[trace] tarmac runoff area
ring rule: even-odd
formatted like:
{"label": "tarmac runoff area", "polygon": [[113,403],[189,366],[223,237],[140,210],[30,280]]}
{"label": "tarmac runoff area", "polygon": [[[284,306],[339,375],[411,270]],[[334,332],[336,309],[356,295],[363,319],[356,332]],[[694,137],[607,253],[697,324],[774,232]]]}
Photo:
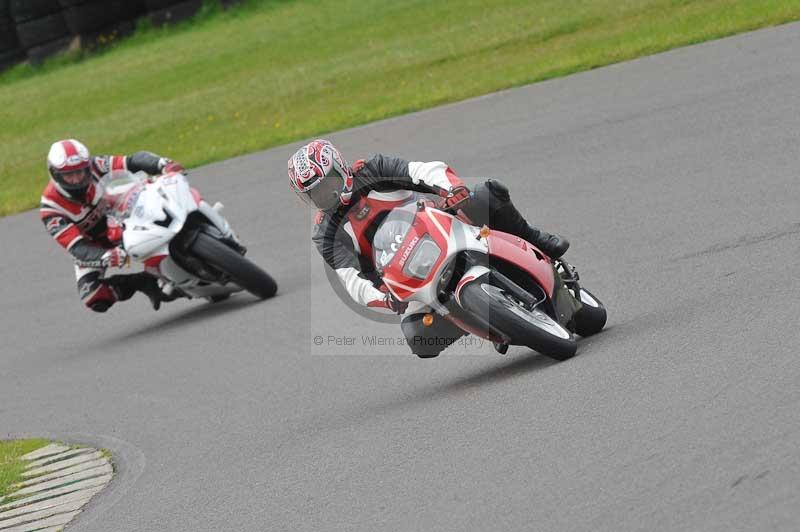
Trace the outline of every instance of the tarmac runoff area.
{"label": "tarmac runoff area", "polygon": [[0,532],[59,532],[79,515],[86,504],[109,484],[114,474],[112,465],[106,453],[96,449],[87,447],[75,448],[56,443],[52,443],[21,457],[27,462],[22,481],[15,486],[16,491],[0,499]]}

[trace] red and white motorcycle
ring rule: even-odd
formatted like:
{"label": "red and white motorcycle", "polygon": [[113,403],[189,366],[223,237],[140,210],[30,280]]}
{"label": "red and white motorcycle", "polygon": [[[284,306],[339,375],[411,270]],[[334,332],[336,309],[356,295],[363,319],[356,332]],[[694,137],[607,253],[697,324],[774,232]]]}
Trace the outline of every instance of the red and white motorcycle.
{"label": "red and white motorcycle", "polygon": [[[456,204],[444,212],[431,200],[417,200],[393,209],[380,224],[373,239],[374,263],[386,286],[397,299],[406,302],[416,301],[428,306],[442,319],[447,319],[464,331],[492,341],[499,353],[505,353],[510,345],[523,345],[558,360],[564,360],[575,355],[577,345],[574,334],[586,336],[600,332],[608,317],[602,303],[579,283],[577,271],[562,259],[553,261],[531,243],[509,234],[468,224],[458,213]],[[425,325],[433,324],[434,313],[423,318]]]}
{"label": "red and white motorcycle", "polygon": [[200,297],[216,302],[244,289],[263,299],[272,297],[278,288],[272,277],[244,256],[246,251],[220,212],[222,207],[219,203],[213,207],[201,199],[197,191],[191,188],[185,175],[181,173],[172,173],[154,177],[117,170],[111,177],[106,194],[114,205],[110,216],[123,226],[122,243],[130,258],[144,265],[145,270],[159,277],[164,283],[163,290],[168,294],[174,292],[191,298]]}

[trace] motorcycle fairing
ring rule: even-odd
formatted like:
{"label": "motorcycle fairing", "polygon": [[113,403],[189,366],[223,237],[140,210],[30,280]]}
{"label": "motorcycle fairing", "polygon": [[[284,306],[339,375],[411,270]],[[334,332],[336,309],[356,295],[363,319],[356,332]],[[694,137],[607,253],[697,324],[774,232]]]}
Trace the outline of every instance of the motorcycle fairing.
{"label": "motorcycle fairing", "polygon": [[[407,233],[394,258],[383,271],[382,278],[389,289],[395,296],[404,301],[418,301],[430,306],[445,316],[449,311],[437,301],[438,286],[433,280],[438,279],[440,272],[449,265],[458,253],[468,250],[473,250],[487,254],[488,249],[485,243],[477,238],[479,228],[463,223],[456,217],[425,204],[417,211],[411,230]],[[431,238],[439,246],[441,253],[426,279],[422,280],[407,276],[403,271],[404,262],[403,257],[410,258],[414,247],[425,237]]]}
{"label": "motorcycle fairing", "polygon": [[186,179],[182,174],[172,174],[158,179],[155,183],[145,186],[137,199],[130,215],[125,221],[125,230],[123,236],[124,247],[133,258],[141,261],[152,255],[168,253],[167,248],[170,241],[180,232],[188,215],[197,209],[197,203]]}
{"label": "motorcycle fairing", "polygon": [[486,240],[488,241],[489,255],[500,258],[518,267],[531,275],[536,282],[543,288],[548,298],[553,299],[556,287],[555,272],[552,263],[543,253],[530,243],[510,234],[499,231],[492,230]]}

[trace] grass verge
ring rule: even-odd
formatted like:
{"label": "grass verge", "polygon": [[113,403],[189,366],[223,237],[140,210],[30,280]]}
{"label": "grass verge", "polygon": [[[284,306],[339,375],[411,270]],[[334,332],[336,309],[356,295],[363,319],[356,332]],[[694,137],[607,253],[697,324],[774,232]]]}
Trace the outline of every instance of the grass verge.
{"label": "grass verge", "polygon": [[[35,206],[47,178],[44,161],[50,143],[62,137],[79,137],[96,153],[124,153],[147,148],[193,166],[396,115],[754,29],[800,19],[800,0],[399,0],[389,3],[379,0],[254,0],[232,11],[206,13],[193,23],[169,29],[146,28],[109,50],[93,56],[60,58],[39,69],[20,67],[0,76],[0,216]],[[283,167],[266,170],[264,178],[285,186]]]}
{"label": "grass verge", "polygon": [[0,498],[8,495],[11,486],[16,483],[21,481],[25,465],[21,458],[24,455],[48,444],[48,440],[40,439],[30,439],[26,440],[22,440],[0,441]]}

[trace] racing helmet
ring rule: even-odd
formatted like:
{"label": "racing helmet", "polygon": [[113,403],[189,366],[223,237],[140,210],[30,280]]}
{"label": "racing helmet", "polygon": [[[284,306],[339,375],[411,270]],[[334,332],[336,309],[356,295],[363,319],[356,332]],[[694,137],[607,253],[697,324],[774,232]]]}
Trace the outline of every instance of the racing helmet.
{"label": "racing helmet", "polygon": [[332,211],[342,205],[349,205],[352,196],[353,178],[351,170],[338,149],[328,140],[318,139],[301,147],[288,161],[288,173],[291,187],[304,202],[323,211]]}
{"label": "racing helmet", "polygon": [[92,178],[90,166],[90,154],[88,148],[78,140],[68,139],[53,143],[48,154],[47,163],[49,175],[58,188],[69,196],[80,197],[84,195],[92,182]]}

